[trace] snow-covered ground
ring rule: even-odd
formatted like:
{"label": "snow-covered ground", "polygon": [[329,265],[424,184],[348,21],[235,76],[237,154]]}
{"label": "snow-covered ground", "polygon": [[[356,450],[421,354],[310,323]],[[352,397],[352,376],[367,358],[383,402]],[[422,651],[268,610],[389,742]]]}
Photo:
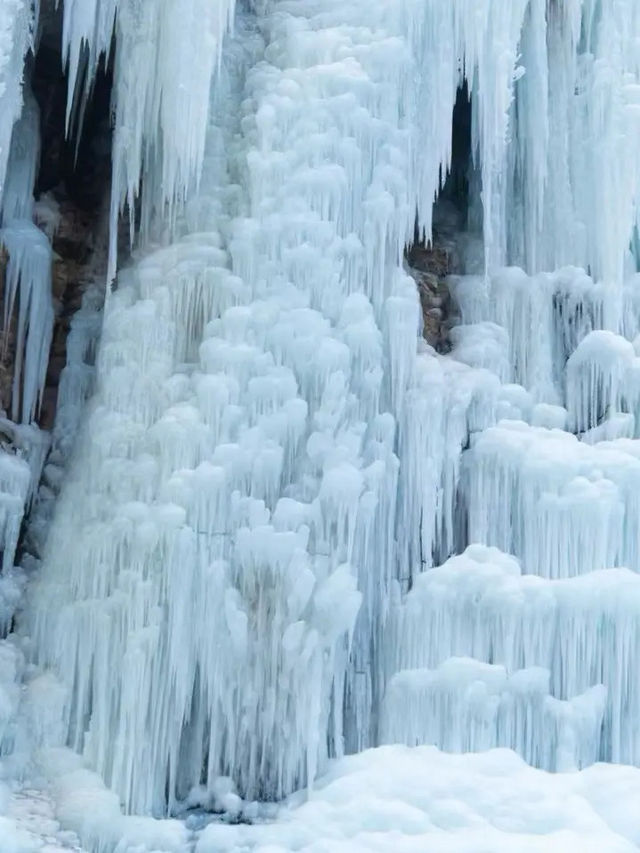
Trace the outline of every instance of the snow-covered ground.
{"label": "snow-covered ground", "polygon": [[[232,823],[229,817],[213,820],[203,830],[183,828],[176,822],[158,822],[156,828],[123,829],[120,844],[97,848],[125,853],[344,853],[573,853],[632,853],[640,848],[640,769],[600,763],[580,772],[552,774],[529,767],[513,751],[502,749],[467,755],[446,754],[431,746],[409,747],[396,745],[380,747],[334,762],[309,795],[294,795],[269,822]],[[74,833],[62,830],[54,815],[53,795],[28,789],[9,797],[7,817],[0,819],[0,850],[4,853],[63,853],[84,851]],[[91,786],[74,794],[81,804],[73,819],[90,823],[114,818],[99,812],[99,800],[92,800]]]}
{"label": "snow-covered ground", "polygon": [[260,826],[225,826],[212,824],[201,834],[196,853],[243,853],[250,851],[272,853],[468,853],[630,853],[640,847],[640,813],[634,805],[640,796],[640,769],[600,764],[580,773],[552,774],[531,768],[510,750],[494,750],[480,754],[450,755],[428,746],[418,747],[387,746],[371,750],[338,761],[303,805],[284,808],[272,824]]}
{"label": "snow-covered ground", "polygon": [[7,794],[6,813],[4,817],[0,817],[0,850],[4,853],[57,853],[85,853],[75,833],[62,829],[55,815],[54,803],[49,795],[42,790],[25,787],[12,794]]}

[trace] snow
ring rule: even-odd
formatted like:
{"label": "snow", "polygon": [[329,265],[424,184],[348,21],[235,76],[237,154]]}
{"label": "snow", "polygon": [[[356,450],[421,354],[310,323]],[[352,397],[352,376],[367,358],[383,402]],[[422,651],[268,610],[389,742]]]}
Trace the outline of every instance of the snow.
{"label": "snow", "polygon": [[330,851],[334,853],[380,853],[391,849],[406,853],[429,851],[477,853],[502,850],[524,853],[574,850],[615,853],[636,850],[640,839],[640,827],[633,803],[640,790],[640,770],[599,764],[579,773],[551,774],[529,767],[510,750],[493,750],[475,755],[447,755],[430,746],[412,747],[385,746],[345,758],[333,765],[326,777],[321,780],[307,803],[294,802],[284,807],[272,823],[250,826],[232,826],[212,822],[203,832],[196,847],[197,853],[276,853]]}
{"label": "snow", "polygon": [[42,752],[40,758],[44,774],[54,779],[51,786],[51,793],[57,817],[65,827],[80,836],[89,849],[103,851],[116,849],[131,853],[137,850],[159,850],[163,853],[182,853],[187,849],[188,831],[181,821],[159,821],[143,817],[123,816],[117,796],[106,788],[99,776],[83,767],[81,759],[67,750],[55,749]]}

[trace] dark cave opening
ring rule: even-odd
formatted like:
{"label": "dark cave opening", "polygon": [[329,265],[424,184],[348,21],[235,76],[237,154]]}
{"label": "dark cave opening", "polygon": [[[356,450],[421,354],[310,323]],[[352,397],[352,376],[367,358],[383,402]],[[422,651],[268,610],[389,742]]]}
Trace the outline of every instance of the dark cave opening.
{"label": "dark cave opening", "polygon": [[469,226],[469,214],[472,198],[472,180],[474,172],[474,164],[472,146],[472,104],[467,83],[465,79],[458,89],[452,116],[451,140],[452,152],[450,168],[442,183],[441,189],[433,205],[433,221],[432,236],[430,240],[424,239],[416,216],[413,242],[405,249],[405,261],[416,282],[421,302],[423,318],[423,337],[437,352],[446,353],[450,348],[448,333],[453,320],[454,311],[446,283],[446,278],[449,274],[461,272],[461,260],[458,256],[457,236]]}
{"label": "dark cave opening", "polygon": [[472,104],[466,78],[458,89],[452,116],[452,151],[451,166],[440,194],[434,205],[436,209],[439,203],[446,200],[453,204],[459,212],[461,217],[465,218],[469,206],[470,186],[470,179],[473,168],[472,149]]}
{"label": "dark cave opening", "polygon": [[471,193],[471,184],[474,167],[472,147],[472,104],[466,78],[457,91],[457,96],[452,115],[451,139],[452,151],[450,167],[442,183],[440,191],[433,204],[433,233],[431,241],[425,240],[420,231],[419,223],[416,216],[413,242],[407,249],[407,257],[410,264],[430,248],[434,250],[453,232],[458,232],[467,228]]}
{"label": "dark cave opening", "polygon": [[50,8],[42,15],[39,42],[31,73],[31,86],[40,109],[41,139],[41,160],[35,188],[36,199],[43,193],[51,192],[57,200],[68,201],[87,213],[93,213],[100,207],[110,184],[111,176],[112,108],[111,101],[113,82],[113,49],[108,60],[101,60],[84,111],[76,105],[73,112],[71,133],[67,134],[65,126],[67,106],[68,74],[64,67],[61,49],[62,7]]}

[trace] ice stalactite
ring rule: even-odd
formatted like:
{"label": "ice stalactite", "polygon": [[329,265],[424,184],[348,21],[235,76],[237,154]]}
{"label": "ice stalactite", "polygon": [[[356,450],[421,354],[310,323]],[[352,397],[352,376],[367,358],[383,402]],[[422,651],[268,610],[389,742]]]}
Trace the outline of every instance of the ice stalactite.
{"label": "ice stalactite", "polygon": [[33,42],[34,22],[32,3],[28,0],[9,0],[0,5],[0,193],[2,197],[9,157],[13,124],[20,118],[22,107],[22,87],[24,59]]}
{"label": "ice stalactite", "polygon": [[54,318],[51,291],[52,249],[46,235],[29,220],[14,220],[4,225],[0,231],[0,243],[8,253],[4,299],[5,306],[4,319],[5,340],[7,339],[13,312],[17,313],[15,339],[15,358],[12,403],[12,417],[24,423],[31,423],[39,410],[48,364]]}
{"label": "ice stalactite", "polygon": [[100,61],[105,61],[115,44],[114,130],[111,226],[112,230],[108,278],[112,280],[116,271],[116,238],[118,217],[125,204],[129,206],[132,224],[138,198],[143,197],[142,227],[148,228],[153,214],[173,220],[174,207],[183,202],[189,187],[198,180],[204,159],[210,88],[215,71],[219,66],[222,41],[233,20],[235,0],[198,0],[186,4],[177,0],[163,0],[158,4],[129,0],[67,0],[63,6],[63,52],[69,71],[68,128],[82,124],[82,117]]}
{"label": "ice stalactite", "polygon": [[30,220],[33,215],[34,200],[33,195],[39,159],[40,126],[38,105],[30,91],[26,90],[24,94],[24,103],[20,117],[16,122],[13,129],[7,173],[3,189],[0,195],[2,203],[0,211],[0,221],[6,223],[15,220]]}
{"label": "ice stalactite", "polygon": [[40,405],[47,367],[53,326],[53,310],[51,294],[52,251],[48,238],[33,224],[34,202],[33,195],[39,159],[39,110],[28,84],[24,82],[24,64],[27,51],[34,48],[33,36],[37,22],[37,6],[30,2],[13,2],[2,6],[0,13],[6,20],[0,32],[13,42],[8,50],[0,49],[0,110],[3,114],[0,129],[0,246],[9,256],[4,285],[3,347],[6,354],[11,334],[12,314],[16,312],[15,333],[15,362],[13,374],[12,419],[26,424],[34,420]]}

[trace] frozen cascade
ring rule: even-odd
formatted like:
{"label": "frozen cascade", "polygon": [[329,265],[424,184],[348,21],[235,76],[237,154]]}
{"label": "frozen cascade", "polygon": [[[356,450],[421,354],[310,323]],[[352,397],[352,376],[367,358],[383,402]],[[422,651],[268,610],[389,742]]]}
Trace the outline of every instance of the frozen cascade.
{"label": "frozen cascade", "polygon": [[[601,733],[596,721],[602,700],[601,692],[592,692],[580,697],[592,716],[592,725],[573,730],[584,738],[577,749],[610,761],[639,764],[640,748],[636,723],[640,691],[627,671],[634,666],[640,626],[638,603],[640,576],[625,569],[601,570],[570,579],[552,580],[522,574],[517,560],[493,547],[474,545],[442,566],[421,575],[403,605],[394,612],[388,664],[389,671],[434,669],[453,657],[465,655],[504,667],[513,679],[519,678],[531,692],[531,678],[523,673],[529,667],[542,667],[549,672],[552,697],[574,703],[580,694],[601,683],[606,686],[605,722]],[[401,717],[406,710],[406,695],[395,689],[396,717]],[[412,691],[426,691],[424,677],[415,672]],[[473,675],[476,689],[487,682],[487,672],[480,670]],[[424,730],[429,723],[411,722],[404,721],[410,732]],[[430,682],[444,692],[447,682],[443,672],[439,683],[432,677]],[[552,759],[539,753],[535,760],[548,766]],[[515,692],[514,683],[501,687],[500,693]],[[456,687],[462,694],[463,684],[458,673]],[[456,700],[465,710],[465,697],[461,694]],[[528,713],[536,713],[532,702]],[[395,715],[387,706],[387,717]],[[603,738],[599,745],[592,738]],[[446,709],[443,696],[441,710]]]}
{"label": "frozen cascade", "polygon": [[[636,203],[640,182],[640,10],[634,0],[450,0],[405,0],[393,4],[315,0],[258,3],[109,0],[65,0],[63,42],[70,73],[68,124],[80,126],[94,75],[115,30],[114,135],[110,279],[114,271],[118,212],[128,203],[137,251],[108,294],[98,349],[100,297],[91,289],[73,323],[47,480],[69,458],[40,569],[30,584],[20,622],[37,664],[53,670],[68,692],[57,728],[103,782],[66,754],[54,789],[73,828],[96,850],[132,849],[181,851],[185,835],[178,824],[135,823],[119,813],[164,816],[201,796],[237,816],[243,799],[277,799],[312,784],[330,758],[383,743],[432,744],[450,752],[510,747],[535,766],[563,772],[602,760],[640,765],[640,689],[634,680],[640,637],[640,288]],[[448,281],[461,322],[450,332],[451,353],[440,356],[419,337],[421,318],[415,283],[404,268],[403,251],[417,229],[431,236],[433,204],[452,159],[451,114],[464,78],[472,101],[470,206],[482,211],[482,272]],[[16,145],[1,237],[9,252],[8,293],[18,301],[20,419],[30,422],[39,405],[51,327],[49,242],[30,221],[34,161]],[[0,521],[7,572],[35,471],[22,458],[0,458]],[[106,806],[86,819],[72,786],[84,786]],[[17,28],[19,3],[0,3],[0,11]],[[28,97],[15,141],[33,118]],[[5,598],[15,603],[17,585],[8,572]],[[0,80],[12,61],[0,45]],[[460,235],[461,256],[475,236]],[[45,512],[35,522],[44,538]]]}
{"label": "frozen cascade", "polygon": [[27,89],[24,93],[24,103],[20,117],[13,127],[10,152],[6,178],[1,196],[0,220],[5,223],[15,220],[27,220],[32,218],[34,204],[33,193],[39,158],[39,138],[40,132],[39,109],[32,94]]}

